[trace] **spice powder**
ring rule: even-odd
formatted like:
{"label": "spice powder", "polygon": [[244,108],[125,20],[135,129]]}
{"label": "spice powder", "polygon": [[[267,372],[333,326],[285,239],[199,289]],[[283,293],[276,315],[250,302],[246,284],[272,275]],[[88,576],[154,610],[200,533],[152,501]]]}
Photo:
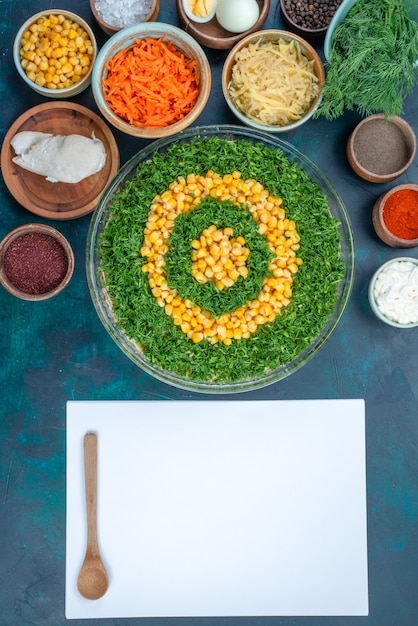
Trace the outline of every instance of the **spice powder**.
{"label": "spice powder", "polygon": [[389,175],[398,171],[406,164],[410,156],[408,146],[404,135],[401,129],[395,124],[383,119],[371,120],[362,127],[360,131],[355,135],[353,143],[353,149],[357,159],[363,168],[378,175]]}
{"label": "spice powder", "polygon": [[4,256],[4,270],[8,279],[12,285],[24,293],[35,295],[39,295],[51,292],[63,281],[68,269],[68,259],[65,251],[61,244],[51,236],[43,233],[34,232],[21,235],[11,242]]}
{"label": "spice powder", "polygon": [[384,205],[382,214],[384,223],[390,232],[395,236],[404,240],[413,240],[418,238],[418,191],[411,189],[400,189],[389,196]]}

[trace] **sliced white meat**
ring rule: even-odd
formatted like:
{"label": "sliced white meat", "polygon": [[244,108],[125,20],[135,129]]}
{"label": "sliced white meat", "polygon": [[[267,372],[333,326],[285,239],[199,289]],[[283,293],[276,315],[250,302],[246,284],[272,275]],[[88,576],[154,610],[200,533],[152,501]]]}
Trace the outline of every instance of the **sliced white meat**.
{"label": "sliced white meat", "polygon": [[54,135],[46,133],[23,131],[12,137],[11,144],[16,154],[12,161],[21,167],[27,170],[43,176],[50,182],[77,183],[101,170],[104,166],[106,159],[106,152],[102,141],[94,137],[90,138],[78,134],[66,135]]}

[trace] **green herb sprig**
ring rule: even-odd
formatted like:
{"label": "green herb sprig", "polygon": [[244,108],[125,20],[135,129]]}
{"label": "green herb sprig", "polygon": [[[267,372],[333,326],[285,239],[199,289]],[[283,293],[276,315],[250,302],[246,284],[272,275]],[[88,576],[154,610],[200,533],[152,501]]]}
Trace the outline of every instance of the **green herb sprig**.
{"label": "green herb sprig", "polygon": [[[411,93],[418,79],[418,23],[409,18],[405,3],[401,0],[360,0],[349,11],[344,20],[334,31],[331,44],[331,49],[326,67],[327,73],[322,93],[322,101],[315,114],[316,118],[321,115],[330,120],[337,118],[346,110],[357,109],[361,116],[381,112],[388,116],[402,115],[404,101]],[[417,6],[416,2],[410,0],[410,6]]]}

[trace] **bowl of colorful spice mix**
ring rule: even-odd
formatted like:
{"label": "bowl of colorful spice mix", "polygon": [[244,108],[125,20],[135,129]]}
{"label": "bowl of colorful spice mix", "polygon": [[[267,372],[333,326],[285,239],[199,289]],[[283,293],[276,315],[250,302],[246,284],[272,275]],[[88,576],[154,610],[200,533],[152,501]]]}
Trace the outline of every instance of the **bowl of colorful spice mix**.
{"label": "bowl of colorful spice mix", "polygon": [[374,114],[363,119],[354,129],[351,133],[348,140],[346,150],[348,160],[351,167],[356,174],[368,182],[377,183],[389,182],[404,174],[413,162],[415,157],[417,144],[415,134],[409,123],[398,115],[387,118],[384,114]]}
{"label": "bowl of colorful spice mix", "polygon": [[233,125],[193,127],[176,136],[151,143],[124,165],[104,194],[93,215],[87,240],[87,275],[91,296],[99,317],[112,339],[133,362],[159,380],[183,389],[216,394],[247,391],[271,384],[292,374],[315,356],[331,335],[345,310],[353,284],[354,251],[352,231],[348,215],[339,195],[320,169],[291,145],[271,135]]}
{"label": "bowl of colorful spice mix", "polygon": [[228,55],[223,66],[222,79],[222,89],[227,105],[240,122],[256,130],[273,133],[287,132],[299,127],[310,119],[319,105],[321,98],[321,89],[325,79],[324,69],[321,59],[315,50],[307,41],[295,34],[286,31],[271,29],[250,34],[237,43]]}
{"label": "bowl of colorful spice mix", "polygon": [[5,289],[14,296],[23,300],[38,301],[49,299],[57,295],[65,289],[71,280],[74,269],[74,255],[68,240],[57,230],[47,225],[31,223],[19,227],[8,233],[0,243],[0,282]]}
{"label": "bowl of colorful spice mix", "polygon": [[282,19],[286,27],[297,34],[308,39],[318,38],[324,36],[334,15],[341,4],[342,0],[280,0],[280,8]]}
{"label": "bowl of colorful spice mix", "polygon": [[117,129],[129,135],[141,138],[154,139],[176,134],[195,122],[206,106],[211,87],[211,71],[207,57],[200,45],[189,35],[177,27],[159,22],[147,22],[125,28],[110,37],[99,52],[93,71],[92,86],[93,96],[102,115]]}
{"label": "bowl of colorful spice mix", "polygon": [[410,257],[398,257],[387,262],[377,269],[370,282],[368,292],[369,302],[372,310],[379,319],[390,326],[397,328],[410,329],[418,326],[418,259]]}
{"label": "bowl of colorful spice mix", "polygon": [[376,233],[383,242],[392,247],[397,248],[410,248],[418,246],[418,184],[407,183],[396,186],[382,194],[376,201],[373,207],[372,218],[373,225]]}
{"label": "bowl of colorful spice mix", "polygon": [[112,35],[124,28],[138,23],[157,20],[159,14],[160,4],[159,0],[90,0],[90,7],[94,17],[99,26],[107,35]]}
{"label": "bowl of colorful spice mix", "polygon": [[77,15],[66,10],[50,9],[36,14],[29,18],[22,26],[16,35],[13,47],[13,58],[17,71],[28,86],[43,96],[56,99],[72,97],[85,90],[91,84],[92,72],[97,52],[97,44],[93,31],[87,23]]}

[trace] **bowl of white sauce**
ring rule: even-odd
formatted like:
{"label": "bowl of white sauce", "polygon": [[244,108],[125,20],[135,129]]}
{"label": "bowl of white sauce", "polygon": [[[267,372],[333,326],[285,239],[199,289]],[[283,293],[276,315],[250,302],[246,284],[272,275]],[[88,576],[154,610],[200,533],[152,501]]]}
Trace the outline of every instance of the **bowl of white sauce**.
{"label": "bowl of white sauce", "polygon": [[399,257],[391,260],[382,265],[375,273],[370,281],[368,293],[370,305],[374,313],[379,319],[387,324],[397,328],[410,328],[418,326],[418,259],[407,257]]}

